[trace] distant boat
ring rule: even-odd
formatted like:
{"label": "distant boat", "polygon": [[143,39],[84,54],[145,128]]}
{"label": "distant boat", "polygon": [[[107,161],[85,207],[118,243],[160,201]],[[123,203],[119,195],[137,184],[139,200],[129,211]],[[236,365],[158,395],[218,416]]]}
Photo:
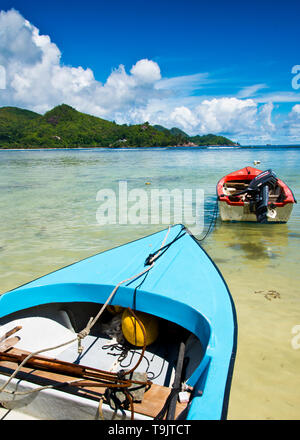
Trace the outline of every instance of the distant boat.
{"label": "distant boat", "polygon": [[[230,293],[220,272],[196,240],[184,226],[176,225],[170,228],[96,255],[56,271],[4,294],[0,298],[0,368],[0,398],[6,408],[14,408],[40,419],[134,419],[171,419],[226,419],[237,341],[237,329],[235,309]],[[6,394],[7,389],[14,394]]]}
{"label": "distant boat", "polygon": [[278,179],[272,170],[262,171],[252,167],[247,167],[233,172],[220,179],[217,185],[217,193],[220,216],[223,221],[243,221],[263,223],[286,223],[290,216],[293,208],[293,204],[297,203],[291,190],[282,180]]}

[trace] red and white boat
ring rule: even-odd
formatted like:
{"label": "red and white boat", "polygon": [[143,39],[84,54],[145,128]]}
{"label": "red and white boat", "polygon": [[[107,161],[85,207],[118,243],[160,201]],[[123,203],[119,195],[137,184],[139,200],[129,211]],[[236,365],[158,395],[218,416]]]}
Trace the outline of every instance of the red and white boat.
{"label": "red and white boat", "polygon": [[291,190],[282,180],[278,179],[272,170],[262,171],[252,167],[247,167],[233,172],[220,179],[217,185],[218,204],[220,216],[223,221],[245,221],[263,223],[286,223],[290,216],[293,208],[293,204],[297,202]]}

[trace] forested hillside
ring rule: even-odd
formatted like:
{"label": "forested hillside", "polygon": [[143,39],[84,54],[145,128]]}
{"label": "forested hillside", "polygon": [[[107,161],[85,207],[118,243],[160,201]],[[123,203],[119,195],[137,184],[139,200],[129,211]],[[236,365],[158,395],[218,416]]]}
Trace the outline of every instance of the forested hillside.
{"label": "forested hillside", "polygon": [[142,147],[165,146],[196,145],[236,145],[226,137],[211,135],[190,137],[180,129],[176,128],[167,129],[158,125],[152,126],[147,122],[135,125],[120,125],[108,120],[82,113],[67,105],[62,104],[47,112],[43,115],[27,110],[11,107],[0,107],[0,148],[41,148],[54,147],[58,148],[75,147]]}

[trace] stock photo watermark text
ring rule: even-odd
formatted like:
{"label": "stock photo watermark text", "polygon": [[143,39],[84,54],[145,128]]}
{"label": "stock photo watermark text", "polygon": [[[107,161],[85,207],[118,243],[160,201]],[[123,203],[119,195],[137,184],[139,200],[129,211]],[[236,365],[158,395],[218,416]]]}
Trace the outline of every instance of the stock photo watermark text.
{"label": "stock photo watermark text", "polygon": [[100,204],[95,215],[99,225],[114,224],[124,225],[129,224],[134,225],[139,224],[146,225],[150,224],[154,225],[159,224],[168,225],[172,223],[177,224],[184,223],[191,229],[193,233],[199,234],[203,231],[204,215],[204,189],[178,189],[154,188],[150,190],[139,188],[128,189],[127,181],[120,181],[117,192],[109,188],[102,189],[97,192],[96,199]]}
{"label": "stock photo watermark text", "polygon": [[294,90],[298,90],[300,87],[300,65],[294,65],[291,72],[294,76],[295,75],[292,79],[292,87]]}
{"label": "stock photo watermark text", "polygon": [[291,333],[296,336],[292,337],[291,342],[292,348],[296,350],[300,349],[300,325],[298,324],[293,327]]}

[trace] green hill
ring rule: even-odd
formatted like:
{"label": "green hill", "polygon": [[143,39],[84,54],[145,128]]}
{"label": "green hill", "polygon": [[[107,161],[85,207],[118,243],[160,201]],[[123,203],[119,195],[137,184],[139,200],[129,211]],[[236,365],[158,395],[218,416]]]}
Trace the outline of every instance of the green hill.
{"label": "green hill", "polygon": [[[152,126],[148,123],[133,125],[119,125],[114,122],[108,121],[101,118],[82,113],[67,105],[63,104],[56,107],[42,115],[27,110],[11,107],[0,108],[0,148],[9,148],[84,147],[129,147],[168,146],[186,145],[190,142],[200,146],[203,136],[190,137],[178,128],[167,129],[161,126]],[[208,135],[204,141],[211,143],[206,145],[235,145],[232,141],[220,136]]]}
{"label": "green hill", "polygon": [[13,107],[4,107],[0,109],[0,146],[7,144],[18,142],[19,139],[21,139],[23,131],[28,123],[32,120],[41,116],[34,112]]}
{"label": "green hill", "polygon": [[223,136],[219,136],[211,134],[206,134],[208,135],[196,136],[190,137],[190,141],[200,146],[211,145],[224,146],[222,145],[231,146],[236,145],[236,144],[225,137]]}

